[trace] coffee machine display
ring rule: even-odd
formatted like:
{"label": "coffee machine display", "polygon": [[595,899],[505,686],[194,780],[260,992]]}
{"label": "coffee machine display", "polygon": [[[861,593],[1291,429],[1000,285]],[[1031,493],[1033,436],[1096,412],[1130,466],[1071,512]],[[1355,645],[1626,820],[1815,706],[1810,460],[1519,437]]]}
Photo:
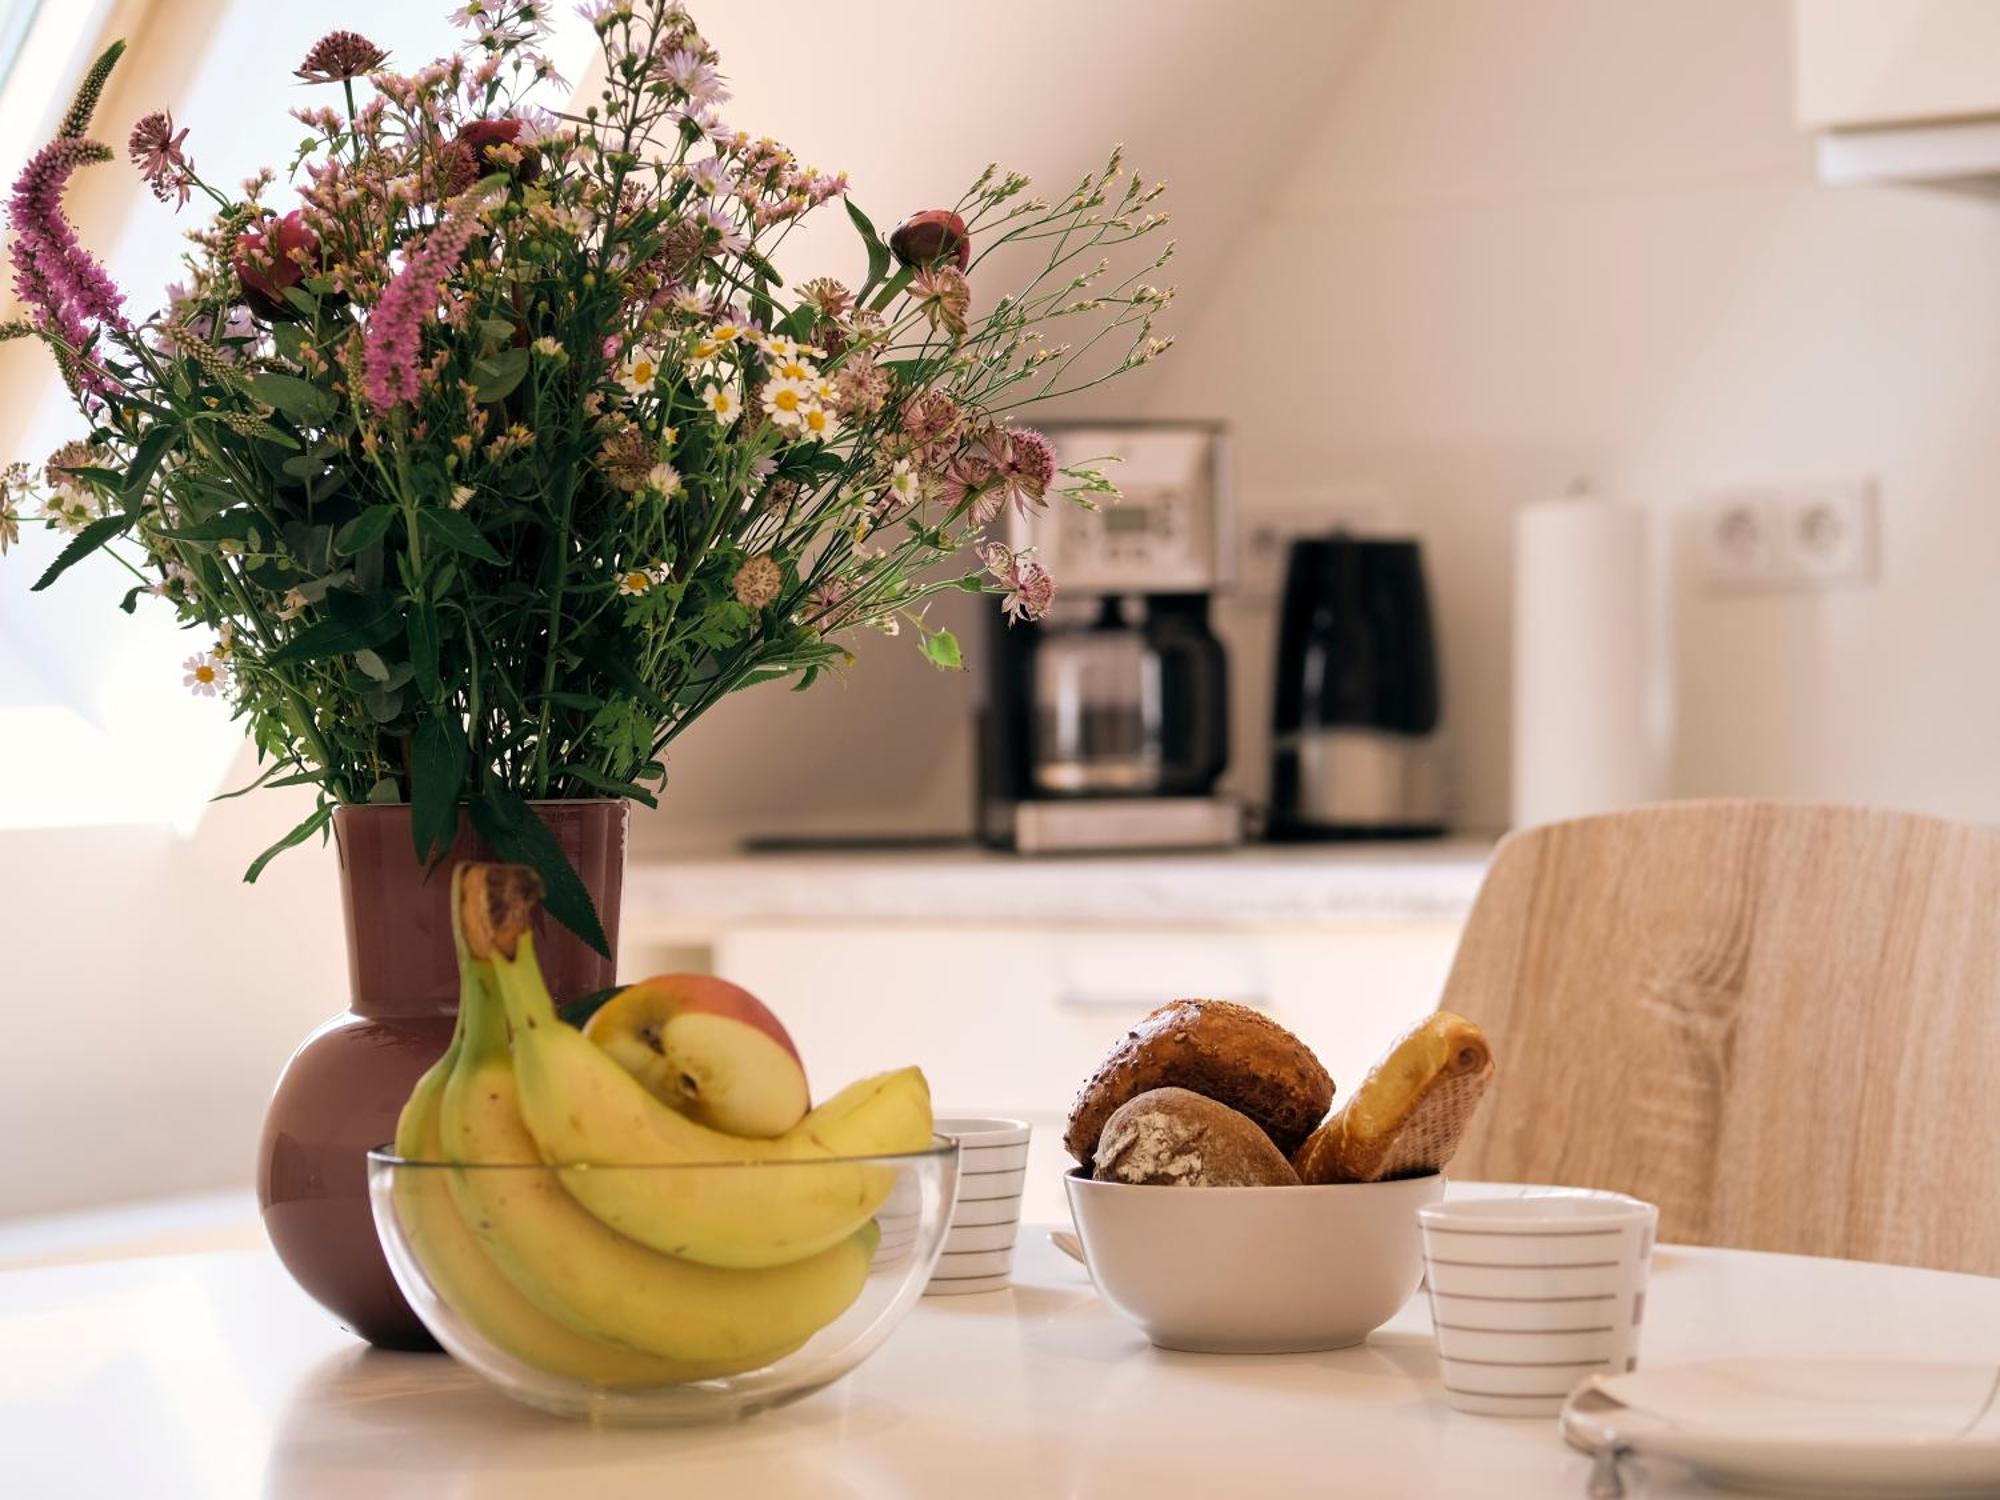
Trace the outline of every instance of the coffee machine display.
{"label": "coffee machine display", "polygon": [[1272,796],[1268,832],[1273,839],[1420,837],[1443,833],[1446,822],[1446,783],[1440,722],[1440,685],[1434,631],[1420,548],[1415,540],[1336,536],[1297,540],[1290,549],[1282,599],[1274,700]]}
{"label": "coffee machine display", "polygon": [[1062,464],[1108,459],[1122,498],[1093,513],[1059,501],[1013,523],[1012,546],[1032,546],[1059,581],[1056,604],[1040,622],[1007,625],[995,605],[989,623],[980,740],[980,829],[986,841],[1025,852],[1214,847],[1241,841],[1242,809],[1214,791],[1228,760],[1227,659],[1209,624],[1210,599],[1221,581],[1224,550],[1221,429],[1189,423],[1052,428]]}

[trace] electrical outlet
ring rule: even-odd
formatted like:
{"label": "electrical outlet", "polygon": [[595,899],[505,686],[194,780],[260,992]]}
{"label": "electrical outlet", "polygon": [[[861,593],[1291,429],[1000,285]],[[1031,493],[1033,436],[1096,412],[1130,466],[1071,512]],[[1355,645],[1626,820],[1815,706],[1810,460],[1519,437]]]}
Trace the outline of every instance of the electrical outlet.
{"label": "electrical outlet", "polygon": [[1795,487],[1782,493],[1779,500],[1775,533],[1778,572],[1785,582],[1814,586],[1870,582],[1876,577],[1879,517],[1875,486],[1867,481]]}
{"label": "electrical outlet", "polygon": [[1698,511],[1697,537],[1701,578],[1711,589],[1730,591],[1813,589],[1873,581],[1877,571],[1879,511],[1874,483],[1862,481],[1736,489],[1707,497]]}
{"label": "electrical outlet", "polygon": [[1777,580],[1777,535],[1780,513],[1777,491],[1744,489],[1708,497],[1700,512],[1698,535],[1702,578],[1711,587],[1729,589],[1765,588]]}
{"label": "electrical outlet", "polygon": [[1236,568],[1232,581],[1234,594],[1243,601],[1273,600],[1280,596],[1290,545],[1296,539],[1347,530],[1360,535],[1405,534],[1394,529],[1401,512],[1395,495],[1384,486],[1357,481],[1298,491],[1278,490],[1244,493],[1237,526]]}

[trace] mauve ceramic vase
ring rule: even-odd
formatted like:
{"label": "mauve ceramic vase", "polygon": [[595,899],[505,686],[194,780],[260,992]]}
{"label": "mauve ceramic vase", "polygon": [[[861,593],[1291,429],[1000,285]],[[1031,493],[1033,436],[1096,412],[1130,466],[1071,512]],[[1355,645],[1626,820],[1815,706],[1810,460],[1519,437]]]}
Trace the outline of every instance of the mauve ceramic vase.
{"label": "mauve ceramic vase", "polygon": [[[288,1062],[276,1085],[259,1148],[257,1184],[264,1226],[277,1254],[297,1283],[354,1333],[379,1348],[430,1349],[437,1347],[396,1287],[378,1241],[368,1200],[365,1153],[389,1141],[410,1088],[448,1045],[457,1007],[458,981],[449,914],[451,872],[459,861],[495,857],[465,821],[447,859],[427,869],[415,858],[407,806],[340,807],[333,818],[349,959],[351,1009],[314,1030]],[[629,808],[621,799],[534,803],[589,890],[616,953]],[[615,965],[542,913],[536,919],[537,950],[555,998],[566,1002],[612,986]]]}

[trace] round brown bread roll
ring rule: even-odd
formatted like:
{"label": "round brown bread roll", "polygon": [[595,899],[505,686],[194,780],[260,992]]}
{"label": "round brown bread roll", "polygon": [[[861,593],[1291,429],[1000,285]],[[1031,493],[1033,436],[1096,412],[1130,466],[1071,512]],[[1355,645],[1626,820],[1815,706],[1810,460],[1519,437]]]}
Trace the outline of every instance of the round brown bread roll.
{"label": "round brown bread roll", "polygon": [[1325,1117],[1334,1093],[1332,1080],[1307,1046],[1280,1025],[1249,1007],[1224,1001],[1183,998],[1153,1011],[1120,1042],[1081,1089],[1069,1117],[1064,1144],[1078,1163],[1091,1164],[1102,1127],[1114,1111],[1139,1094],[1168,1085],[1192,1090],[1240,1111],[1263,1129],[1277,1148],[1288,1157]]}
{"label": "round brown bread roll", "polygon": [[1243,1114],[1202,1095],[1176,1086],[1142,1092],[1114,1111],[1100,1133],[1094,1156],[1094,1175],[1099,1179],[1133,1184],[1201,1187],[1298,1185],[1298,1175],[1261,1128]]}

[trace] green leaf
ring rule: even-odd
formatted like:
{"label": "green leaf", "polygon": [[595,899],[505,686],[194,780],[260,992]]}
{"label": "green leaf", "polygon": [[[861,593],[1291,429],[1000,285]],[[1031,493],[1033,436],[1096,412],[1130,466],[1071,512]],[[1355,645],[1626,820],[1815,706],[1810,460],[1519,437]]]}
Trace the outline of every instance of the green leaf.
{"label": "green leaf", "polygon": [[418,511],[419,525],[425,534],[448,548],[489,563],[499,564],[504,561],[501,555],[482,534],[470,518],[458,511],[431,508]]}
{"label": "green leaf", "polygon": [[910,267],[902,267],[885,283],[871,306],[874,311],[884,311],[915,277],[915,270]]}
{"label": "green leaf", "polygon": [[31,591],[41,591],[49,587],[62,573],[127,530],[132,518],[122,514],[111,514],[91,522],[66,545],[56,558],[33,585]]}
{"label": "green leaf", "polygon": [[332,804],[323,802],[311,815],[259,855],[248,868],[243,878],[246,883],[254,883],[271,860],[286,849],[297,846],[323,828],[332,818],[334,809]]}
{"label": "green leaf", "polygon": [[327,592],[323,605],[329,616],[305,627],[266,658],[267,666],[351,654],[359,650],[379,646],[394,638],[401,630],[400,612],[396,599],[387,593],[359,594],[339,589]]}
{"label": "green leaf", "polygon": [[395,505],[372,505],[339,529],[333,540],[334,551],[340,555],[347,556],[359,553],[381,541],[400,514]]}
{"label": "green leaf", "polygon": [[605,957],[613,956],[588,891],[548,828],[518,794],[496,783],[489,783],[483,793],[471,802],[470,809],[477,830],[504,860],[530,865],[541,878],[545,889],[545,906],[551,915]]}
{"label": "green leaf", "polygon": [[276,322],[271,325],[270,333],[275,347],[279,355],[289,361],[297,363],[305,341],[305,331],[301,324],[284,322]]}
{"label": "green leaf", "polygon": [[154,426],[141,441],[126,469],[119,492],[128,499],[144,493],[170,446],[178,436],[180,429],[171,423]]}
{"label": "green leaf", "polygon": [[310,319],[317,317],[318,305],[317,298],[295,285],[283,289],[284,300],[292,307]]}
{"label": "green leaf", "polygon": [[868,256],[868,267],[866,280],[857,298],[857,302],[863,301],[882,280],[887,273],[892,256],[889,248],[883,241],[871,220],[851,199],[843,198],[848,216],[862,237]]}
{"label": "green leaf", "polygon": [[268,371],[251,376],[248,383],[253,393],[262,401],[305,425],[323,426],[337,412],[337,400],[331,393],[310,381],[296,376]]}
{"label": "green leaf", "polygon": [[239,508],[196,522],[170,529],[162,529],[160,534],[175,540],[195,542],[213,542],[225,540],[245,541],[260,522],[260,518],[252,508]]}
{"label": "green leaf", "polygon": [[422,602],[412,607],[407,620],[407,631],[410,648],[410,662],[418,691],[426,702],[436,701],[440,691],[438,619],[434,608],[429,602]]}
{"label": "green leaf", "polygon": [[472,368],[476,400],[481,403],[492,403],[502,400],[519,385],[529,369],[531,352],[527,347],[509,349],[477,361]]}
{"label": "green leaf", "polygon": [[390,672],[388,666],[374,650],[363,648],[355,653],[355,661],[361,671],[376,682],[385,684],[389,682]]}
{"label": "green leaf", "polygon": [[944,670],[961,671],[965,669],[960,643],[950,630],[940,630],[922,638],[920,645],[921,654],[934,665]]}
{"label": "green leaf", "polygon": [[460,799],[467,763],[467,748],[463,731],[456,718],[431,715],[421,721],[413,738],[411,757],[412,832],[418,859],[425,862],[448,849],[457,833]]}
{"label": "green leaf", "polygon": [[658,799],[652,792],[633,782],[619,780],[587,766],[575,764],[564,764],[555,768],[552,774],[567,776],[608,795],[639,801],[650,808],[658,808]]}
{"label": "green leaf", "polygon": [[595,1012],[623,991],[624,986],[615,986],[557,1005],[558,1016],[571,1026],[581,1029]]}
{"label": "green leaf", "polygon": [[138,585],[127,591],[121,600],[119,606],[121,610],[129,615],[135,613],[137,598],[146,591],[147,585]]}

